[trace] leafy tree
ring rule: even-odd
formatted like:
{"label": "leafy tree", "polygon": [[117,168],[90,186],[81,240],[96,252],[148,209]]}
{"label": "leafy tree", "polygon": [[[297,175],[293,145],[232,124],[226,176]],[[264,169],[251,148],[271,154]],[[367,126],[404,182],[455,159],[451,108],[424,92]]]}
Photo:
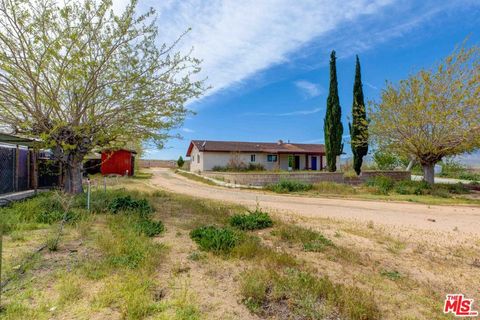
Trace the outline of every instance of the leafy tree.
{"label": "leafy tree", "polygon": [[361,77],[361,72],[359,59],[357,54],[356,59],[355,77],[353,94],[352,117],[352,122],[349,126],[351,138],[351,145],[353,156],[353,167],[358,176],[360,174],[363,158],[368,152],[368,123],[366,115],[366,110],[363,93]]}
{"label": "leafy tree", "polygon": [[331,172],[336,171],[336,157],[340,155],[343,151],[342,134],[343,136],[343,126],[341,120],[341,110],[338,93],[338,87],[336,71],[336,62],[335,51],[332,51],[330,58],[330,80],[329,95],[327,99],[327,105],[326,116],[324,120],[324,127],[325,143],[327,163],[327,170]]}
{"label": "leafy tree", "polygon": [[430,183],[434,183],[434,165],[445,157],[472,151],[480,147],[480,51],[478,45],[467,49],[463,46],[458,48],[435,68],[431,70],[422,70],[396,85],[389,83],[382,93],[380,102],[372,102],[372,112],[371,133],[378,145],[407,158],[414,156],[422,166],[424,173],[424,180]]}
{"label": "leafy tree", "polygon": [[153,15],[153,9],[139,16],[135,12],[136,1],[132,0],[121,15],[113,13],[111,0],[68,1],[60,5],[54,0],[0,0],[0,121],[14,133],[41,138],[43,148],[51,148],[56,159],[64,165],[64,190],[71,193],[82,192],[81,178],[82,162],[85,155],[94,148],[113,148],[125,145],[129,141],[151,140],[161,146],[170,129],[182,123],[187,112],[184,105],[187,100],[200,95],[204,90],[202,81],[193,81],[192,77],[199,71],[199,61],[188,54],[182,55],[174,51],[176,44],[182,36],[173,44],[157,47],[156,43],[158,32]]}
{"label": "leafy tree", "polygon": [[394,154],[388,151],[387,151],[378,150],[373,153],[373,159],[378,169],[383,170],[392,170],[402,164],[402,163],[398,157]]}
{"label": "leafy tree", "polygon": [[178,160],[177,161],[177,166],[180,168],[182,168],[185,162],[182,156],[179,156]]}

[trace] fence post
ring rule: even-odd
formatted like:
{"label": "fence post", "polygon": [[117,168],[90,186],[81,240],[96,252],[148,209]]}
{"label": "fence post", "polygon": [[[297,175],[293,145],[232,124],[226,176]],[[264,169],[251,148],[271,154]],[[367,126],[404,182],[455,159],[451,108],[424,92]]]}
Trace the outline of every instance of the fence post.
{"label": "fence post", "polygon": [[87,211],[90,212],[90,197],[91,185],[89,177],[87,180]]}
{"label": "fence post", "polygon": [[104,185],[104,192],[106,193],[107,188],[106,183],[106,176],[103,177]]}
{"label": "fence post", "polygon": [[14,183],[13,188],[14,186],[14,191],[17,192],[19,188],[18,189],[19,171],[19,145],[16,145],[15,154],[15,170],[14,179]]}

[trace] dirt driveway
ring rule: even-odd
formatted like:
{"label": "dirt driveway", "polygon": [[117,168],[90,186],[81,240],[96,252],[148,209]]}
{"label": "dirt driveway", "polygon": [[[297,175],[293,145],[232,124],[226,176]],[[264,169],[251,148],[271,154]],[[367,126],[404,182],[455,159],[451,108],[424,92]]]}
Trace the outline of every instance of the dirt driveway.
{"label": "dirt driveway", "polygon": [[258,202],[262,208],[290,214],[302,218],[329,218],[337,220],[349,220],[364,223],[372,222],[376,225],[382,225],[390,229],[401,230],[423,230],[431,232],[438,232],[453,231],[461,238],[467,238],[471,235],[476,237],[480,236],[480,207],[466,206],[437,206],[409,203],[354,200],[332,198],[306,197],[283,195],[277,195],[260,191],[242,190],[212,186],[191,180],[176,174],[169,169],[153,168],[154,178],[150,181],[155,185],[164,189],[197,197],[238,203],[253,208]]}

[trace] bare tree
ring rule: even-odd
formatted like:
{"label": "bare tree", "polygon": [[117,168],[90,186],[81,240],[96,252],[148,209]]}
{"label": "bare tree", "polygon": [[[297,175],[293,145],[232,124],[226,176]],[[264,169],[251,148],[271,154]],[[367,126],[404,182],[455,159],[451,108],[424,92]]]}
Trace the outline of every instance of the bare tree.
{"label": "bare tree", "polygon": [[15,133],[40,137],[43,143],[41,147],[52,149],[56,159],[62,163],[65,170],[65,191],[72,193],[82,192],[81,177],[82,162],[86,154],[94,148],[115,147],[130,141],[150,140],[160,145],[169,135],[169,130],[183,122],[186,112],[185,101],[200,95],[204,90],[203,81],[191,80],[199,70],[199,60],[174,51],[175,46],[182,36],[173,44],[157,46],[158,30],[155,22],[153,9],[142,15],[135,14],[136,1],[132,0],[123,13],[117,16],[113,11],[111,0],[100,0],[68,1],[60,6],[53,0],[0,0],[0,123]]}

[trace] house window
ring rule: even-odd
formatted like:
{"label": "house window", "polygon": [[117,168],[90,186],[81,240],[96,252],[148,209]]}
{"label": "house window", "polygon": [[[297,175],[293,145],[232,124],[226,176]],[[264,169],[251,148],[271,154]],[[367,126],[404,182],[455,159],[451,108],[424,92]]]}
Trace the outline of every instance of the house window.
{"label": "house window", "polygon": [[267,155],[267,162],[277,162],[277,155]]}
{"label": "house window", "polygon": [[250,157],[250,162],[255,162],[256,160],[256,155],[254,154],[253,153]]}
{"label": "house window", "polygon": [[200,155],[197,155],[197,163],[200,163]]}

